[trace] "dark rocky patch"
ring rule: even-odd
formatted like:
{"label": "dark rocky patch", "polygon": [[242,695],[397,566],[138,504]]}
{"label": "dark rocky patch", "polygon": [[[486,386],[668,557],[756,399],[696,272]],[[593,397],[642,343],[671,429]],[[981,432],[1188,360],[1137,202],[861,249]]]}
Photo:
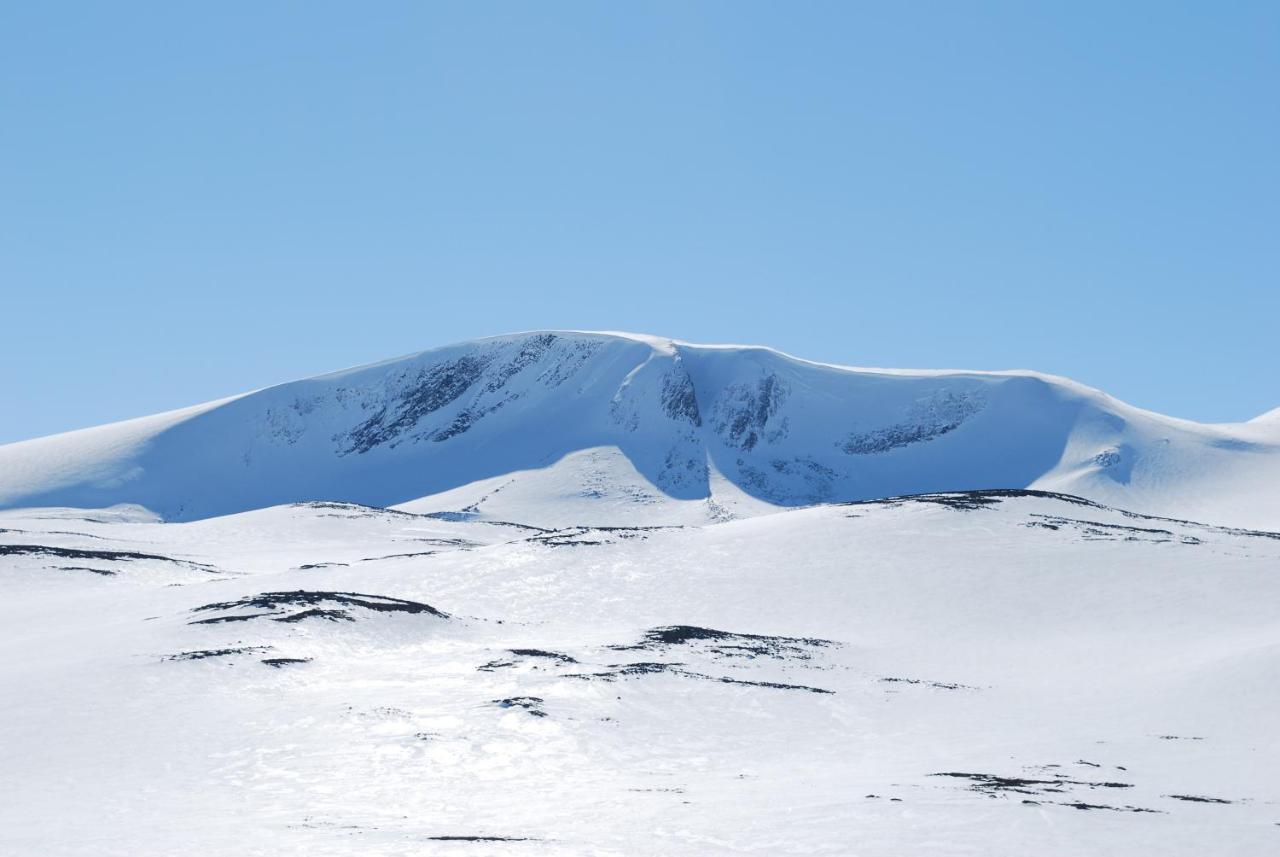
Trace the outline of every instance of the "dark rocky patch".
{"label": "dark rocky patch", "polygon": [[460,411],[449,425],[431,433],[430,438],[433,442],[443,442],[466,432],[484,416],[486,412],[468,407]]}
{"label": "dark rocky patch", "polygon": [[1202,544],[1202,540],[1194,536],[1177,534],[1167,529],[1137,527],[1040,514],[1032,514],[1038,520],[1029,522],[1024,526],[1058,530],[1064,527],[1069,527],[1080,531],[1086,540],[1110,540],[1143,541],[1157,543],[1177,542],[1190,545]]}
{"label": "dark rocky patch", "polygon": [[963,420],[936,424],[916,424],[908,423],[898,424],[868,432],[850,434],[840,446],[842,451],[850,455],[869,455],[882,453],[900,448],[930,441],[949,433],[960,426]]}
{"label": "dark rocky patch", "polygon": [[63,559],[82,560],[99,560],[117,562],[145,560],[160,561],[210,571],[217,571],[214,566],[187,560],[176,559],[160,555],[129,551],[101,550],[91,550],[44,545],[26,544],[8,545],[0,543],[0,556],[45,556]]}
{"label": "dark rocky patch", "polygon": [[429,841],[485,842],[506,842],[539,841],[533,838],[525,837],[489,836],[481,835],[438,835],[423,837]]}
{"label": "dark rocky patch", "polygon": [[1003,498],[986,496],[975,492],[971,494],[945,494],[923,495],[912,498],[917,502],[943,506],[952,509],[960,511],[971,511],[983,509],[1001,503]]}
{"label": "dark rocky patch", "polygon": [[[577,660],[568,655],[544,650],[524,648],[525,649],[509,649],[510,654],[516,658],[528,658],[545,659],[561,664],[578,664]],[[515,667],[516,663],[514,659],[499,659],[489,662],[477,668],[478,671],[494,671],[498,669]]]}
{"label": "dark rocky patch", "polygon": [[556,334],[544,333],[529,337],[522,342],[518,353],[508,362],[493,372],[485,386],[485,391],[492,393],[498,391],[513,377],[541,360],[560,339]]}
{"label": "dark rocky patch", "polygon": [[1205,524],[1194,521],[1141,514],[1122,509],[1117,509],[1096,504],[1085,501],[1091,505],[1116,512],[1129,519],[1160,521],[1193,527],[1206,531],[1236,536],[1265,538],[1275,540],[1280,540],[1280,532],[1265,531]]}
{"label": "dark rocky patch", "polygon": [[1082,802],[1059,802],[1059,805],[1066,806],[1085,811],[1096,810],[1139,813],[1164,814],[1159,810],[1129,806],[1117,806],[1093,804]]}
{"label": "dark rocky patch", "polygon": [[985,400],[977,393],[937,390],[931,396],[912,405],[901,422],[869,431],[850,434],[840,448],[848,455],[871,455],[930,441],[954,431],[985,407]]}
{"label": "dark rocky patch", "polygon": [[310,608],[300,612],[284,616],[276,617],[274,621],[289,623],[294,623],[309,619],[320,619],[333,622],[342,621],[355,621],[348,611],[340,609]]}
{"label": "dark rocky patch", "polygon": [[107,539],[102,536],[75,531],[67,531],[47,530],[31,531],[23,529],[7,528],[0,527],[0,533],[26,534],[37,533],[42,536],[53,535],[64,535],[82,538],[102,541]]}
{"label": "dark rocky patch", "polygon": [[552,534],[545,536],[535,537],[529,540],[551,547],[569,547],[596,546],[610,544],[606,541],[583,538],[583,534]]}
{"label": "dark rocky patch", "polygon": [[492,358],[488,355],[469,355],[417,370],[415,377],[405,378],[405,388],[397,394],[390,395],[374,415],[339,438],[346,441],[346,446],[340,450],[340,454],[363,453],[383,444],[393,444],[405,434],[415,428],[421,419],[455,401],[480,379]]}
{"label": "dark rocky patch", "polygon": [[689,670],[683,668],[683,664],[662,662],[637,662],[633,663],[609,665],[608,669],[599,672],[573,674],[568,677],[590,680],[594,679],[614,681],[619,678],[663,673],[686,678],[737,685],[785,690],[796,690],[821,694],[835,694],[831,690],[810,686],[777,682],[757,681],[710,675]]}
{"label": "dark rocky patch", "polygon": [[835,691],[819,687],[787,683],[736,679],[728,677],[720,677],[708,676],[698,673],[687,672],[682,673],[691,677],[737,685],[785,690],[795,690],[818,694],[834,695]]}
{"label": "dark rocky patch", "polygon": [[1066,786],[1079,786],[1091,789],[1102,788],[1117,789],[1132,788],[1132,784],[1119,782],[1074,780],[1063,776],[1047,779],[1012,777],[982,773],[956,772],[938,772],[930,775],[933,776],[966,779],[970,781],[972,790],[987,794],[1010,792],[1032,795],[1067,791]]}
{"label": "dark rocky patch", "polygon": [[538,842],[538,840],[527,837],[423,837],[431,842]]}
{"label": "dark rocky patch", "polygon": [[67,571],[80,571],[89,572],[103,576],[116,576],[117,572],[113,570],[95,568],[84,566],[58,566],[56,570]]}
{"label": "dark rocky patch", "polygon": [[680,371],[676,373],[669,373],[663,377],[660,401],[664,411],[672,420],[688,422],[697,428],[703,425],[692,380],[686,372]]}
{"label": "dark rocky patch", "polygon": [[[562,344],[555,334],[540,334],[516,343],[497,344],[433,366],[403,371],[396,376],[371,417],[349,431],[334,438],[342,447],[339,454],[362,453],[384,444],[393,448],[405,440],[445,442],[465,433],[489,415],[522,397],[524,392],[510,390],[509,381],[534,366],[555,349],[564,353],[535,379],[548,388],[557,386],[569,378],[597,348],[591,343]],[[472,396],[444,424],[433,427],[422,425],[424,418],[460,401],[468,393]],[[518,350],[510,359],[502,360],[518,345]]]}
{"label": "dark rocky patch", "polygon": [[268,651],[271,646],[245,646],[241,647],[232,647],[216,649],[198,650],[189,651],[167,656],[161,659],[167,661],[185,661],[198,660],[250,653],[258,653]]}
{"label": "dark rocky patch", "polygon": [[262,659],[261,663],[278,669],[288,665],[302,664],[311,662],[313,658],[278,657]]}
{"label": "dark rocky patch", "polygon": [[465,549],[481,546],[482,543],[459,537],[414,537],[406,539],[402,539],[402,541],[411,541],[416,543],[434,547],[445,548],[456,548]]}
{"label": "dark rocky patch", "polygon": [[1175,794],[1171,794],[1164,797],[1190,802],[1217,804],[1232,804],[1234,801],[1218,798],[1204,796]]}
{"label": "dark rocky patch", "polygon": [[852,434],[839,446],[842,451],[850,455],[868,455],[886,452],[899,448],[935,439],[957,428],[959,423],[937,427],[922,425],[900,424],[860,434]]}
{"label": "dark rocky patch", "polygon": [[572,547],[610,544],[618,540],[647,539],[647,533],[667,529],[678,529],[682,527],[656,526],[639,526],[633,527],[611,526],[581,526],[547,531],[529,538],[528,541],[553,547]]}
{"label": "dark rocky patch", "polygon": [[676,664],[661,662],[632,662],[634,663],[609,665],[611,669],[607,672],[597,673],[595,677],[608,678],[623,676],[647,675],[668,672],[674,674],[682,674],[681,664]]}
{"label": "dark rocky patch", "polygon": [[[192,612],[257,610],[250,613],[237,613],[194,620],[188,624],[209,624],[266,618],[282,622],[295,622],[310,618],[324,619],[330,621],[348,621],[354,619],[350,611],[355,608],[388,613],[424,614],[439,618],[450,618],[447,614],[423,603],[382,596],[348,592],[334,592],[297,590],[289,592],[267,592],[233,601],[212,603],[195,608]],[[305,608],[297,612],[292,612],[294,608]]]}
{"label": "dark rocky patch", "polygon": [[509,649],[512,654],[521,657],[531,657],[551,659],[563,663],[577,663],[576,659],[570,656],[560,653],[537,649],[527,648]]}
{"label": "dark rocky patch", "polygon": [[926,686],[946,690],[977,690],[978,688],[971,686],[955,683],[949,683],[932,681],[919,679],[896,677],[886,677],[879,679],[880,682],[889,683],[901,683]]}
{"label": "dark rocky patch", "polygon": [[347,567],[349,563],[333,562],[325,562],[321,563],[315,563],[305,564],[298,566],[298,570],[313,570],[334,567]]}
{"label": "dark rocky patch", "polygon": [[[985,508],[1005,499],[1026,498],[1042,498],[1084,507],[1113,512],[1133,520],[1155,521],[1192,527],[1202,531],[1229,535],[1280,540],[1280,532],[1275,532],[1211,525],[1189,520],[1149,515],[1112,507],[1074,495],[1031,489],[1002,488],[947,492],[939,492],[850,501],[838,504],[844,506],[877,505],[894,507],[913,502],[925,502],[942,503],[961,510]],[[953,501],[938,498],[958,498]]]}
{"label": "dark rocky patch", "polygon": [[[523,341],[517,355],[505,364],[490,373],[484,389],[485,393],[495,393],[505,386],[509,380],[537,363],[556,348],[561,339],[555,334],[547,333],[533,336]],[[558,347],[561,359],[556,361],[536,378],[546,387],[552,388],[562,383],[588,359],[598,348],[598,343],[580,343],[567,343]]]}
{"label": "dark rocky patch", "polygon": [[424,551],[395,554],[378,557],[361,558],[360,562],[366,562],[405,558],[412,558],[436,555],[439,551],[430,550]]}
{"label": "dark rocky patch", "polygon": [[729,657],[769,657],[777,659],[788,658],[806,660],[812,657],[810,649],[836,645],[833,641],[815,638],[798,638],[730,632],[690,625],[675,625],[655,628],[648,631],[640,642],[632,645],[617,645],[608,647],[616,651],[627,651],[653,649],[689,644],[695,641],[709,643],[708,652]]}
{"label": "dark rocky patch", "polygon": [[771,431],[766,430],[772,417],[776,415],[788,392],[787,387],[776,374],[768,374],[761,378],[754,387],[746,384],[739,384],[728,387],[716,403],[714,429],[725,443],[743,451],[752,451],[761,439],[771,441],[785,437],[788,430],[785,424],[777,426]]}
{"label": "dark rocky patch", "polygon": [[536,717],[546,717],[546,712],[541,708],[544,702],[542,698],[527,696],[521,696],[492,700],[491,704],[503,709],[519,708]]}
{"label": "dark rocky patch", "polygon": [[452,522],[469,522],[474,520],[478,514],[477,510],[464,510],[454,511],[441,511],[424,513],[423,517]]}
{"label": "dark rocky patch", "polygon": [[[478,508],[470,507],[455,511],[442,511],[423,513],[420,517],[456,523],[461,522],[475,522],[479,513]],[[537,533],[550,533],[555,531],[550,529],[531,525],[513,522],[496,520],[484,520],[479,522],[489,525],[509,527]]]}
{"label": "dark rocky patch", "polygon": [[196,620],[188,622],[189,625],[202,624],[219,624],[232,622],[245,621],[257,618],[270,618],[279,614],[272,612],[212,617]]}
{"label": "dark rocky patch", "polygon": [[294,508],[306,508],[336,511],[341,511],[348,514],[332,517],[392,517],[411,518],[426,517],[412,513],[384,507],[343,501],[305,501],[292,504]]}
{"label": "dark rocky patch", "polygon": [[848,501],[837,505],[848,506],[879,505],[898,506],[913,502],[937,503],[948,505],[964,510],[985,508],[999,503],[1006,499],[1029,498],[1039,498],[1050,499],[1082,506],[1097,508],[1109,508],[1077,496],[1031,489],[1007,489],[988,489],[946,492],[936,492],[863,500]]}

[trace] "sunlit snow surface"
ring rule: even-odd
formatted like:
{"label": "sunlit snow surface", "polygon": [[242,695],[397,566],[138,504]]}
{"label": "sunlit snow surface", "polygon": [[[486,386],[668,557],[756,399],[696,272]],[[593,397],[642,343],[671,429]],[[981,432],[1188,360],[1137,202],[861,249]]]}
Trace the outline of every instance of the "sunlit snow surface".
{"label": "sunlit snow surface", "polygon": [[635,335],[546,332],[483,339],[123,423],[0,447],[0,855],[718,855],[1269,855],[1280,853],[1280,621],[1280,411],[1235,425],[1201,425],[1140,410],[1069,380],[1027,372],[857,370],[806,362],[763,348],[697,345]]}
{"label": "sunlit snow surface", "polygon": [[185,523],[163,523],[141,508],[16,510],[0,513],[0,852],[7,855],[648,854],[1274,855],[1280,847],[1280,622],[1280,536],[1138,516],[1060,496],[969,493],[778,511],[743,493],[682,502],[654,495],[591,450],[571,461],[576,485],[597,468],[615,474],[593,496],[503,477],[393,510],[329,503],[287,505]]}

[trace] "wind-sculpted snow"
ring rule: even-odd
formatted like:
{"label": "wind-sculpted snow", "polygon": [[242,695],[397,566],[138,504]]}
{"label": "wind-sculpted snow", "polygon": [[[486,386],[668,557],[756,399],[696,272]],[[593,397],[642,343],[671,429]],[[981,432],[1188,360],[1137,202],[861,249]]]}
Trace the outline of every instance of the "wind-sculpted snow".
{"label": "wind-sculpted snow", "polygon": [[[1,512],[0,589],[0,736],[7,782],[0,854],[455,854],[848,854],[981,854],[996,857],[1156,854],[1178,857],[1273,855],[1280,807],[1274,721],[1279,701],[1274,606],[1280,593],[1280,534],[1153,517],[1058,493],[1006,489],[904,496],[677,526],[637,523],[635,505],[565,494],[554,505],[503,501],[530,520],[428,515],[348,503],[306,502],[188,523],[163,523],[132,510],[33,509]],[[119,571],[112,575],[58,573],[69,561]],[[495,503],[522,487],[506,480],[481,492]],[[584,508],[601,519],[568,524]]]}
{"label": "wind-sculpted snow", "polygon": [[850,369],[809,363],[763,348],[705,346],[620,334],[541,332],[478,340],[365,367],[281,385],[179,412],[0,447],[0,508],[46,505],[98,508],[131,503],[169,520],[189,521],[289,502],[344,501],[383,507],[467,494],[467,502],[422,510],[506,519],[529,504],[558,505],[565,496],[632,504],[646,521],[698,523],[782,507],[942,491],[1029,487],[1063,491],[1150,513],[1252,528],[1280,527],[1280,435],[1272,418],[1225,426],[1203,426],[1138,410],[1068,380],[1024,372],[912,372]]}

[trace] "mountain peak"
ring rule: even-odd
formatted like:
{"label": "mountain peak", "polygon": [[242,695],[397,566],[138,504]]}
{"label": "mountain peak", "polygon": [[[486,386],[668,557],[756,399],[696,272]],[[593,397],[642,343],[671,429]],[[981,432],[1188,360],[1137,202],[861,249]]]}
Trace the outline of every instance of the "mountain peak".
{"label": "mountain peak", "polygon": [[[1280,474],[1275,445],[1258,440],[1252,426],[1203,426],[1138,410],[1076,383],[1035,373],[857,369],[809,362],[762,347],[698,345],[660,337],[615,332],[533,331],[466,342],[289,383],[167,414],[0,447],[0,506],[50,505],[99,507],[131,502],[169,519],[185,520],[298,501],[339,500],[385,506],[464,489],[499,478],[565,493],[603,491],[615,482],[636,485],[633,514],[655,518],[710,515],[731,495],[758,509],[936,491],[1038,487],[1156,513],[1261,527],[1280,517],[1273,491],[1239,491],[1240,483]],[[610,479],[581,470],[584,461],[609,462]]]}

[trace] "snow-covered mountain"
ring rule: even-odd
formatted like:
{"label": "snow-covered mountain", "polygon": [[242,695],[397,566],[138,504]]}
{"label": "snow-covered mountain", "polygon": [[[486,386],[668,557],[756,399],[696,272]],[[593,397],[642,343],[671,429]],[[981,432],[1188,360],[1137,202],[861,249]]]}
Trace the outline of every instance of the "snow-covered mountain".
{"label": "snow-covered mountain", "polygon": [[628,334],[543,332],[490,338],[278,386],[170,413],[0,447],[0,507],[140,505],[171,521],[191,520],[299,501],[330,500],[495,517],[547,502],[579,508],[579,524],[610,505],[630,508],[634,521],[694,522],[776,507],[954,490],[1030,487],[1072,494],[1143,512],[1248,527],[1280,527],[1280,411],[1238,425],[1202,425],[1137,409],[1069,380],[1030,372],[909,371],[854,369],[806,362],[765,348],[698,345]]}
{"label": "snow-covered mountain", "polygon": [[1067,380],[1028,373],[856,370],[804,362],[767,349],[695,345],[621,334],[541,333],[485,339],[147,418],[0,447],[0,855],[74,855],[815,855],[1269,855],[1280,841],[1275,714],[1280,705],[1280,504],[1280,410],[1240,425],[1206,426],[1141,411]]}

